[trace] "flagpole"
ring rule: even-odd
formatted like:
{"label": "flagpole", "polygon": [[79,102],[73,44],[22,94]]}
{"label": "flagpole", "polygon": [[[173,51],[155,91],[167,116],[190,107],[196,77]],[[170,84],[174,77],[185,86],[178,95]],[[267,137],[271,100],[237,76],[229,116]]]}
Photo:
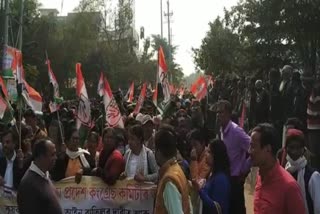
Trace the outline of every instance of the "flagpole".
{"label": "flagpole", "polygon": [[[64,139],[62,131],[61,123],[60,118],[59,111],[60,110],[56,109],[57,116],[59,127],[59,131],[62,143],[63,145],[64,143]],[[48,55],[47,50],[46,52],[45,50],[46,59],[47,63],[49,63],[48,58],[49,60]]]}

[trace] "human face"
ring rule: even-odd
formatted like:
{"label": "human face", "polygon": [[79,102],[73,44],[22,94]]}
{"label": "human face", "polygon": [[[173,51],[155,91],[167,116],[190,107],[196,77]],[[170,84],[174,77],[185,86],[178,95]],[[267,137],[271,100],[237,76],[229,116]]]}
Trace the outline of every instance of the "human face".
{"label": "human face", "polygon": [[78,151],[79,146],[79,142],[80,136],[79,138],[79,133],[78,131],[74,131],[72,134],[71,138],[67,146],[70,151]]}
{"label": "human face", "polygon": [[30,117],[25,117],[25,120],[26,124],[32,127],[35,127],[36,125],[36,118],[31,117],[29,116]]}
{"label": "human face", "polygon": [[270,150],[270,145],[269,145],[262,147],[261,146],[261,134],[258,132],[253,132],[251,135],[251,140],[250,144],[249,153],[251,157],[252,163],[252,165],[256,167],[260,167],[264,165],[266,161],[267,156]]}
{"label": "human face", "polygon": [[[154,126],[153,125],[152,121],[148,121],[147,123],[143,125],[143,129],[144,135],[145,138],[150,138],[152,134]],[[145,139],[147,140],[149,139]]]}
{"label": "human face", "polygon": [[96,137],[92,136],[88,139],[87,146],[88,150],[90,154],[95,154],[97,150],[98,144],[98,143],[95,138]]}
{"label": "human face", "polygon": [[13,154],[15,149],[15,145],[13,141],[13,137],[11,133],[9,133],[2,138],[3,152],[6,157],[7,155],[7,157],[12,155]]}
{"label": "human face", "polygon": [[141,139],[140,139],[132,133],[129,132],[128,137],[128,143],[129,147],[135,155],[139,155],[142,147],[142,144]]}
{"label": "human face", "polygon": [[207,157],[206,161],[208,165],[212,168],[213,167],[214,159],[212,152],[211,153],[208,149],[206,152],[207,153]]}
{"label": "human face", "polygon": [[301,157],[302,156],[303,156],[305,149],[304,151],[304,147],[302,143],[297,140],[293,140],[289,142],[286,147],[288,155],[289,155],[291,159],[295,161]]}
{"label": "human face", "polygon": [[57,158],[55,145],[50,141],[47,144],[47,153],[43,158],[44,165],[45,165],[48,171],[52,169],[53,169],[54,166],[56,162]]}
{"label": "human face", "polygon": [[217,117],[219,124],[223,126],[224,128],[227,125],[230,120],[231,116],[229,112],[228,113],[223,105],[219,105],[217,108]]}
{"label": "human face", "polygon": [[200,141],[193,139],[191,139],[191,144],[192,146],[196,151],[198,158],[201,156],[205,148],[206,147],[202,144],[201,143]]}
{"label": "human face", "polygon": [[116,140],[114,135],[111,130],[108,130],[104,135],[103,140],[104,150],[109,151],[114,150],[116,147]]}

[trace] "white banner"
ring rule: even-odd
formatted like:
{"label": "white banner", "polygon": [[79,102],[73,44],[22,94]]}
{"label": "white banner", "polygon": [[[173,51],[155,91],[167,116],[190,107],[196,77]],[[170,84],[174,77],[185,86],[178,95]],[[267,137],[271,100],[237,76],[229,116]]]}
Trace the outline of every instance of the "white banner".
{"label": "white banner", "polygon": [[[64,214],[111,214],[153,214],[155,193],[156,191],[156,186],[152,184],[141,184],[134,181],[118,181],[115,186],[107,186],[99,177],[94,177],[84,176],[80,184],[76,184],[73,177],[68,178],[56,183],[55,184],[60,200],[60,203]],[[0,214],[19,214],[16,200],[16,192],[10,191],[0,188]]]}

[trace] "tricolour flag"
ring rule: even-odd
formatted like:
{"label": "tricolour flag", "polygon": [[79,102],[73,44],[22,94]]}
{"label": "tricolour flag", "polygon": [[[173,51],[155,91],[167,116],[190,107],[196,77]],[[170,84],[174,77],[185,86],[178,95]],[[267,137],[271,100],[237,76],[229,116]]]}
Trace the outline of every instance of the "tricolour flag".
{"label": "tricolour flag", "polygon": [[105,109],[106,117],[106,121],[108,126],[111,127],[115,127],[124,128],[124,124],[122,118],[122,116],[116,101],[111,90],[111,88],[106,78],[104,80],[104,91],[103,100]]}
{"label": "tricolour flag", "polygon": [[76,93],[79,99],[79,104],[77,114],[77,128],[80,128],[81,124],[91,127],[91,116],[90,103],[87,92],[84,80],[81,69],[81,65],[82,64],[78,63],[76,65],[76,76],[77,80],[76,89]]}
{"label": "tricolour flag", "polygon": [[134,83],[133,81],[129,89],[128,90],[127,95],[126,93],[125,100],[126,98],[128,103],[132,103],[134,96]]}
{"label": "tricolour flag", "polygon": [[7,108],[7,104],[5,100],[0,96],[0,119],[3,119],[3,117]]}
{"label": "tricolour flag", "polygon": [[52,70],[50,60],[47,60],[46,63],[48,66],[48,70],[49,82],[52,84],[53,88],[53,102],[51,102],[49,103],[49,107],[51,112],[56,112],[59,108],[58,102],[59,104],[61,101],[59,90],[59,86],[55,76]]}
{"label": "tricolour flag", "polygon": [[168,70],[165,60],[165,58],[163,50],[161,46],[160,47],[158,53],[158,77],[162,87],[163,91],[164,98],[164,102],[166,103],[170,101],[170,88],[167,76]]}
{"label": "tricolour flag", "polygon": [[22,55],[21,51],[16,50],[18,51],[15,52],[16,60],[15,58],[16,62],[16,77],[18,84],[24,84],[25,77],[24,76],[24,72],[22,59]]}
{"label": "tricolour flag", "polygon": [[23,83],[24,87],[22,91],[22,96],[23,96],[25,100],[27,105],[32,108],[32,110],[36,113],[42,113],[42,98],[39,92],[38,92],[33,88],[24,80],[23,79]]}
{"label": "tricolour flag", "polygon": [[196,97],[196,99],[200,100],[204,98],[206,96],[207,92],[207,84],[206,79],[202,76],[200,76],[194,83],[191,87],[190,92],[191,90],[192,94]]}
{"label": "tricolour flag", "polygon": [[4,98],[7,99],[8,97],[8,92],[5,84],[1,76],[0,77],[0,85],[3,95],[4,93]]}
{"label": "tricolour flag", "polygon": [[3,69],[2,76],[5,78],[14,78],[16,75],[17,61],[16,56],[16,52],[18,51],[20,51],[15,48],[9,46],[5,46],[4,50],[3,63]]}
{"label": "tricolour flag", "polygon": [[101,73],[98,84],[97,92],[100,97],[102,97],[104,94],[104,87],[105,89],[104,84],[104,79],[103,72],[101,72]]}
{"label": "tricolour flag", "polygon": [[137,102],[135,108],[133,112],[134,114],[138,114],[140,112],[141,108],[143,105],[145,99],[146,93],[147,85],[148,84],[144,83],[141,90],[138,101]]}

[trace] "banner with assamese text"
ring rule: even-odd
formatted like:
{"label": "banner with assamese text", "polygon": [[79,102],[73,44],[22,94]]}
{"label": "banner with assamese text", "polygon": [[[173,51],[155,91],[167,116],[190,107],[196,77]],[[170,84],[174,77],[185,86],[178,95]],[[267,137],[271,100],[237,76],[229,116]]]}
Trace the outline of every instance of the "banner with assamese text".
{"label": "banner with assamese text", "polygon": [[[60,201],[61,206],[64,214],[111,214],[153,214],[154,201],[156,186],[152,184],[141,184],[134,181],[118,181],[115,186],[107,186],[100,178],[96,177],[83,176],[82,180],[80,184],[76,184],[73,177],[68,178],[56,183],[55,184]],[[16,192],[3,189],[5,188],[0,188],[0,214],[19,214],[16,200]]]}

